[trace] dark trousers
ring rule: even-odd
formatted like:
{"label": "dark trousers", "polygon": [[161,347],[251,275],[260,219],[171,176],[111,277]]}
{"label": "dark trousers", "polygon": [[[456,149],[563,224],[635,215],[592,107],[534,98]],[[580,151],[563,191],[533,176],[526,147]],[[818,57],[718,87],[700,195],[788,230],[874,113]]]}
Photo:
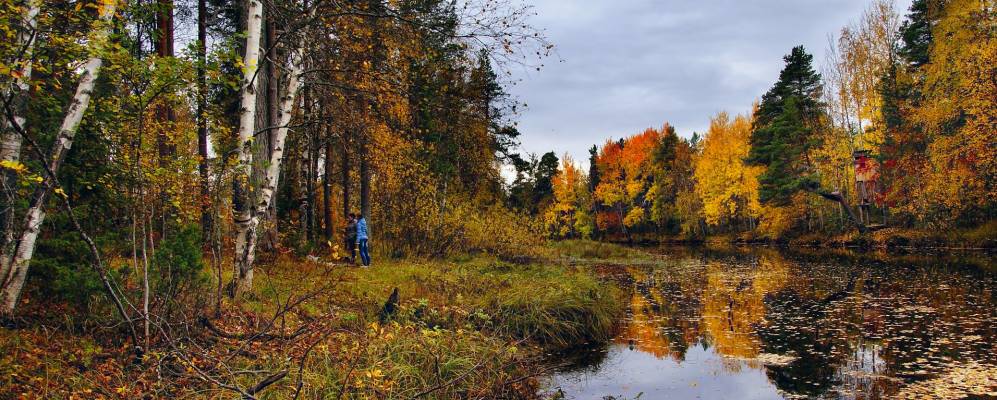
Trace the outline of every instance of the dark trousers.
{"label": "dark trousers", "polygon": [[346,242],[346,248],[345,246],[346,251],[350,254],[350,258],[351,262],[355,262],[356,256],[356,240],[355,238],[353,239],[348,239],[344,242]]}
{"label": "dark trousers", "polygon": [[359,239],[359,249],[361,258],[363,265],[368,266],[370,265],[371,261],[368,248],[368,239]]}

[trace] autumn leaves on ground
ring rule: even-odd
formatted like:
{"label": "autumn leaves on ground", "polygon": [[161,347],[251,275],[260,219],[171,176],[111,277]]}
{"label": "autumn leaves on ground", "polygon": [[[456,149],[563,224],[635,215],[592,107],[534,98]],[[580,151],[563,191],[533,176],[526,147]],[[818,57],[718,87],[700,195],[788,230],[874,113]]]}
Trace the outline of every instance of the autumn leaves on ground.
{"label": "autumn leaves on ground", "polygon": [[[170,316],[187,327],[167,327],[155,338],[174,342],[158,344],[140,362],[128,356],[129,344],[122,341],[120,327],[107,327],[113,320],[70,321],[77,313],[48,316],[54,304],[25,305],[23,313],[38,317],[30,327],[2,331],[0,368],[5,372],[3,396],[34,398],[135,398],[147,395],[166,398],[232,398],[236,388],[247,393],[268,378],[282,378],[258,395],[271,398],[534,398],[538,377],[551,367],[541,361],[542,349],[553,351],[578,343],[608,340],[622,310],[616,289],[573,267],[559,264],[512,264],[488,256],[440,261],[391,261],[366,269],[331,267],[324,263],[282,258],[257,269],[256,289],[239,308],[227,303],[220,316],[208,312],[204,321]],[[403,295],[390,317],[384,315],[383,305],[394,287]],[[87,311],[103,315],[111,311],[93,304]],[[183,299],[194,305],[200,299]]]}
{"label": "autumn leaves on ground", "polygon": [[[592,147],[588,172],[566,156],[518,154],[517,103],[505,91],[503,74],[511,67],[541,68],[553,47],[529,21],[531,9],[514,1],[368,0],[346,1],[0,0],[0,48],[2,205],[0,212],[0,398],[536,398],[540,378],[552,366],[545,352],[610,339],[625,304],[612,281],[597,279],[592,260],[645,258],[617,246],[582,240],[763,240],[777,242],[983,247],[994,245],[995,56],[994,6],[980,0],[916,1],[904,18],[886,2],[876,2],[839,35],[826,66],[815,66],[806,48],[787,49],[784,69],[748,115],[717,114],[704,135],[664,127]],[[370,228],[373,266],[365,270],[353,264],[343,230],[348,214],[363,215]],[[506,183],[501,167],[512,166],[516,179]]]}

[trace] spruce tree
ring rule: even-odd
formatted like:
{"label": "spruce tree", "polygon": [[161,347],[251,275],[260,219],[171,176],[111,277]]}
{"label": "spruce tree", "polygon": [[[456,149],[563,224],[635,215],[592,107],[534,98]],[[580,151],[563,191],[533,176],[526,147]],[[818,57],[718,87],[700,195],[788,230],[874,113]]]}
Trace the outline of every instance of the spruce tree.
{"label": "spruce tree", "polygon": [[593,145],[589,150],[590,157],[589,158],[589,191],[594,192],[600,181],[600,176],[597,163],[599,150],[597,146]]}
{"label": "spruce tree", "polygon": [[756,113],[751,139],[751,148],[747,161],[752,164],[767,167],[760,177],[760,197],[763,202],[784,205],[799,190],[815,188],[816,178],[807,156],[812,149],[820,145],[820,139],[816,129],[823,113],[820,98],[822,88],[820,75],[812,67],[812,55],[808,54],[801,45],[793,48],[790,54],[784,57],[785,65],[777,82],[762,98],[762,102]]}
{"label": "spruce tree", "polygon": [[932,40],[932,27],[937,19],[933,10],[937,7],[929,0],[914,0],[909,10],[910,12],[900,28],[901,44],[899,52],[911,67],[918,67],[929,62],[930,47]]}

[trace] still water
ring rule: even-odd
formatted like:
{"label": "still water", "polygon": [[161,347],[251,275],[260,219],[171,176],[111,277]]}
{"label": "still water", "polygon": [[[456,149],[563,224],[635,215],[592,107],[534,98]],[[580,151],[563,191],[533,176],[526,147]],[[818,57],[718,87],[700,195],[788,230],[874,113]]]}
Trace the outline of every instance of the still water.
{"label": "still water", "polygon": [[716,250],[667,248],[658,250],[662,258],[649,263],[599,266],[600,272],[620,283],[630,303],[628,314],[616,339],[607,345],[573,351],[562,360],[567,365],[549,380],[552,397],[572,399],[810,399],[950,398],[997,399],[997,262],[990,256],[895,256],[789,252],[765,248]]}

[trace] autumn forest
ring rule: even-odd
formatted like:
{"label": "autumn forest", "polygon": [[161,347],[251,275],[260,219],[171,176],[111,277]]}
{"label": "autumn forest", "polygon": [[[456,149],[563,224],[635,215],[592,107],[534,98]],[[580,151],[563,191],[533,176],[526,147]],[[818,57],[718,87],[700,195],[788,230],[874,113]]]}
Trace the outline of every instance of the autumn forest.
{"label": "autumn forest", "polygon": [[[763,324],[801,311],[778,297],[791,291],[811,308],[894,293],[872,283],[913,278],[854,265],[942,265],[942,258],[892,258],[924,250],[988,258],[997,243],[997,9],[992,0],[916,0],[905,10],[889,0],[871,0],[821,48],[787,47],[769,88],[740,111],[717,111],[703,132],[678,132],[665,115],[649,129],[591,144],[587,159],[575,159],[562,148],[532,154],[520,144],[532,134],[519,124],[528,100],[511,94],[519,69],[539,74],[562,57],[528,1],[499,0],[0,0],[0,181],[0,398],[559,399],[596,396],[566,382],[586,345],[614,354],[617,343],[678,365],[697,343],[722,360],[768,373],[773,397],[837,398],[843,384],[829,372],[807,387],[781,381],[808,364],[848,370],[846,359],[779,347],[787,333]],[[908,374],[898,339],[878,331],[804,339],[863,350],[868,337],[882,340],[886,371],[868,376],[868,398],[889,398],[961,372],[957,394],[997,394],[997,381],[984,379],[997,365],[986,353],[997,333],[956,312],[943,317],[981,340],[928,374]],[[969,285],[960,271],[927,275],[963,290],[948,302],[993,302],[995,262],[975,262]],[[806,268],[814,257],[803,248],[856,253],[829,270]],[[769,279],[793,268],[815,282],[810,288]],[[709,316],[703,326],[655,326],[673,312],[690,321]],[[849,320],[821,309],[816,326]],[[641,394],[612,392],[597,398],[641,398]],[[786,254],[754,251],[762,246],[782,248]],[[958,340],[949,330],[932,339]]]}

